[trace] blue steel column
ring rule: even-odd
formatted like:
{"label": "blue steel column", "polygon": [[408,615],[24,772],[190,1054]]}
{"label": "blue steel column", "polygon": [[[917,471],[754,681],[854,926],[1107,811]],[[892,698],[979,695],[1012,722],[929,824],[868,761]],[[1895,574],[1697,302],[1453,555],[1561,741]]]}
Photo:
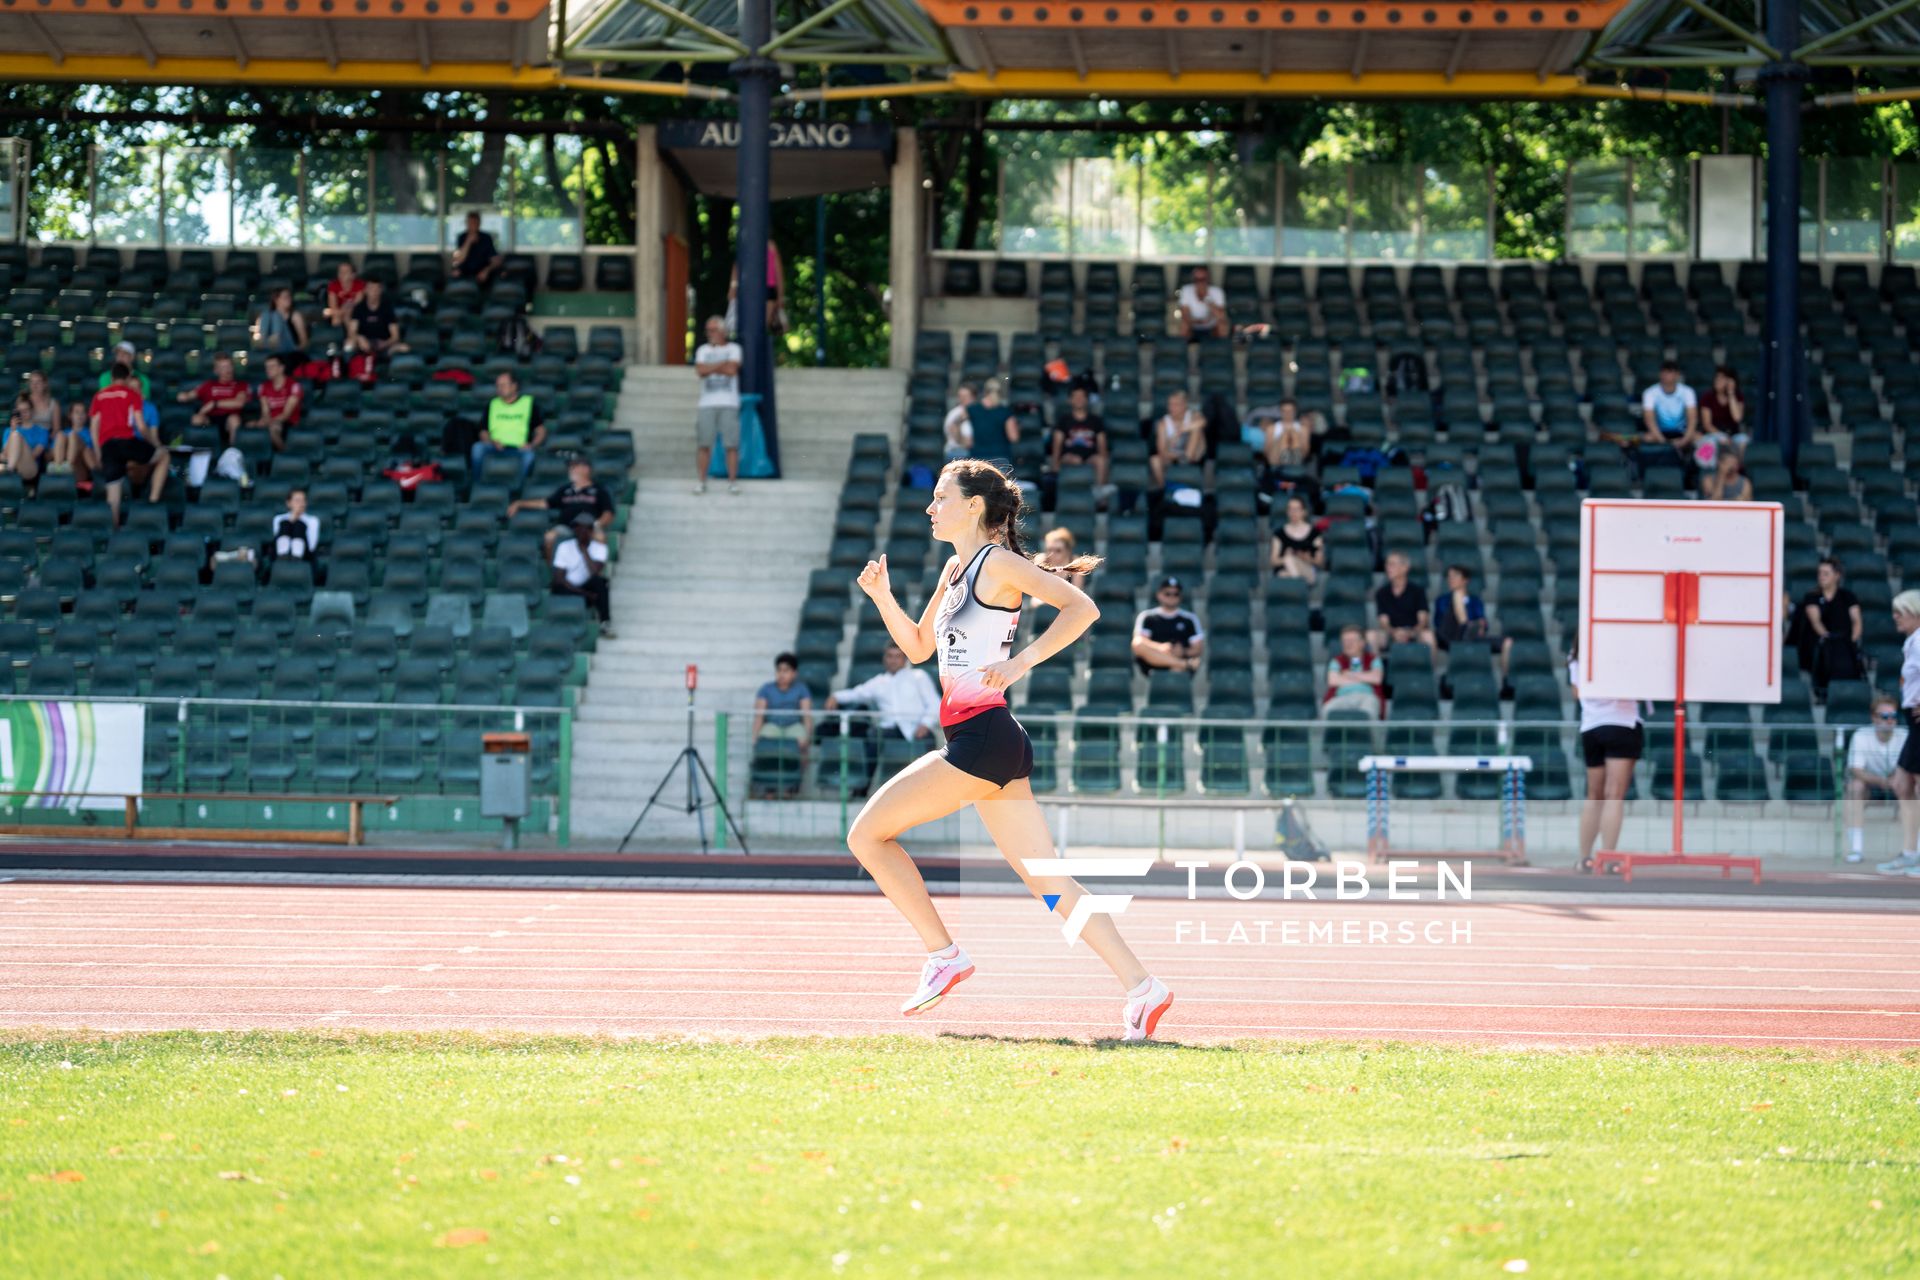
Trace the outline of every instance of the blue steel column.
{"label": "blue steel column", "polygon": [[[776,61],[750,53],[729,67],[737,82],[740,120],[737,193],[739,219],[737,241],[739,284],[737,315],[743,356],[741,391],[760,396],[759,412],[767,449],[776,477],[779,473],[771,339],[766,328],[767,279],[766,270],[767,247],[770,236],[770,145],[771,97],[779,71]],[[771,38],[773,0],[740,0],[740,39],[751,51],[762,48]]]}
{"label": "blue steel column", "polygon": [[[1800,334],[1800,290],[1801,116],[1807,68],[1803,63],[1786,61],[1767,64],[1758,73],[1765,88],[1767,144],[1767,301],[1765,322],[1766,386],[1759,438],[1779,442],[1786,465],[1793,469],[1807,416],[1804,349]],[[1800,43],[1800,0],[1768,0],[1766,38],[1777,50],[1790,51]]]}

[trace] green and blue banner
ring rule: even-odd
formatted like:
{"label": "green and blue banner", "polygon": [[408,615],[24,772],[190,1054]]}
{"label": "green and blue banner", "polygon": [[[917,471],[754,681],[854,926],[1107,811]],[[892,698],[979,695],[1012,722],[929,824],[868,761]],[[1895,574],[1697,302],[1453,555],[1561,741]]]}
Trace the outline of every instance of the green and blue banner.
{"label": "green and blue banner", "polygon": [[[120,809],[124,803],[118,796],[141,792],[145,707],[135,704],[35,700],[0,702],[0,792],[29,792],[33,795],[0,795],[0,807],[64,809]],[[71,799],[77,793],[107,793],[95,798]]]}

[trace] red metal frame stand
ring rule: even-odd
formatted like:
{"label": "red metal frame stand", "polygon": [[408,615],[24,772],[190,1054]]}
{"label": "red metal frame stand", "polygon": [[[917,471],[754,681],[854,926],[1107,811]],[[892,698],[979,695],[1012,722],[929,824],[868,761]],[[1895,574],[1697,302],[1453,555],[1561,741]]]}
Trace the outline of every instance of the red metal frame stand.
{"label": "red metal frame stand", "polygon": [[1749,869],[1754,884],[1761,884],[1761,860],[1757,857],[1716,854],[1686,854],[1684,832],[1686,744],[1686,650],[1688,625],[1699,620],[1699,573],[1671,572],[1665,574],[1664,620],[1676,626],[1676,669],[1674,705],[1674,761],[1671,853],[1661,854],[1602,850],[1594,853],[1594,870],[1601,874],[1616,866],[1624,882],[1631,883],[1635,866],[1713,866],[1721,869],[1723,879],[1729,878],[1734,867]]}

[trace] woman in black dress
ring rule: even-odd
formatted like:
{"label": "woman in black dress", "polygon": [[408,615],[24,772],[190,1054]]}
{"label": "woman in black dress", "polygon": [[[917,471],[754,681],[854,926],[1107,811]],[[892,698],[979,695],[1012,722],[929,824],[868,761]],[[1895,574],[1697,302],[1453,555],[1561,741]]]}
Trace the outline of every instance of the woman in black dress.
{"label": "woman in black dress", "polygon": [[1274,528],[1270,564],[1275,577],[1303,579],[1311,585],[1324,563],[1324,549],[1323,536],[1313,523],[1305,500],[1297,495],[1287,499],[1285,520]]}

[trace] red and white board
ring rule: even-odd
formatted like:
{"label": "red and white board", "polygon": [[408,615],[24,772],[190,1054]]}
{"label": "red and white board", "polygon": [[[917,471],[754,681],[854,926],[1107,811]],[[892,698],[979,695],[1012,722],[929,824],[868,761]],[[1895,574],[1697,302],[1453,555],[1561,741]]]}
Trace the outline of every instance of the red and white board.
{"label": "red and white board", "polygon": [[[1582,508],[1579,659],[1580,693],[1587,697],[1672,701],[1680,688],[1688,701],[1774,704],[1780,702],[1784,527],[1780,503],[1587,499]],[[1698,575],[1683,587],[1670,575]],[[1680,654],[1685,653],[1684,684],[1678,681]],[[1685,615],[1684,646],[1679,633]]]}

